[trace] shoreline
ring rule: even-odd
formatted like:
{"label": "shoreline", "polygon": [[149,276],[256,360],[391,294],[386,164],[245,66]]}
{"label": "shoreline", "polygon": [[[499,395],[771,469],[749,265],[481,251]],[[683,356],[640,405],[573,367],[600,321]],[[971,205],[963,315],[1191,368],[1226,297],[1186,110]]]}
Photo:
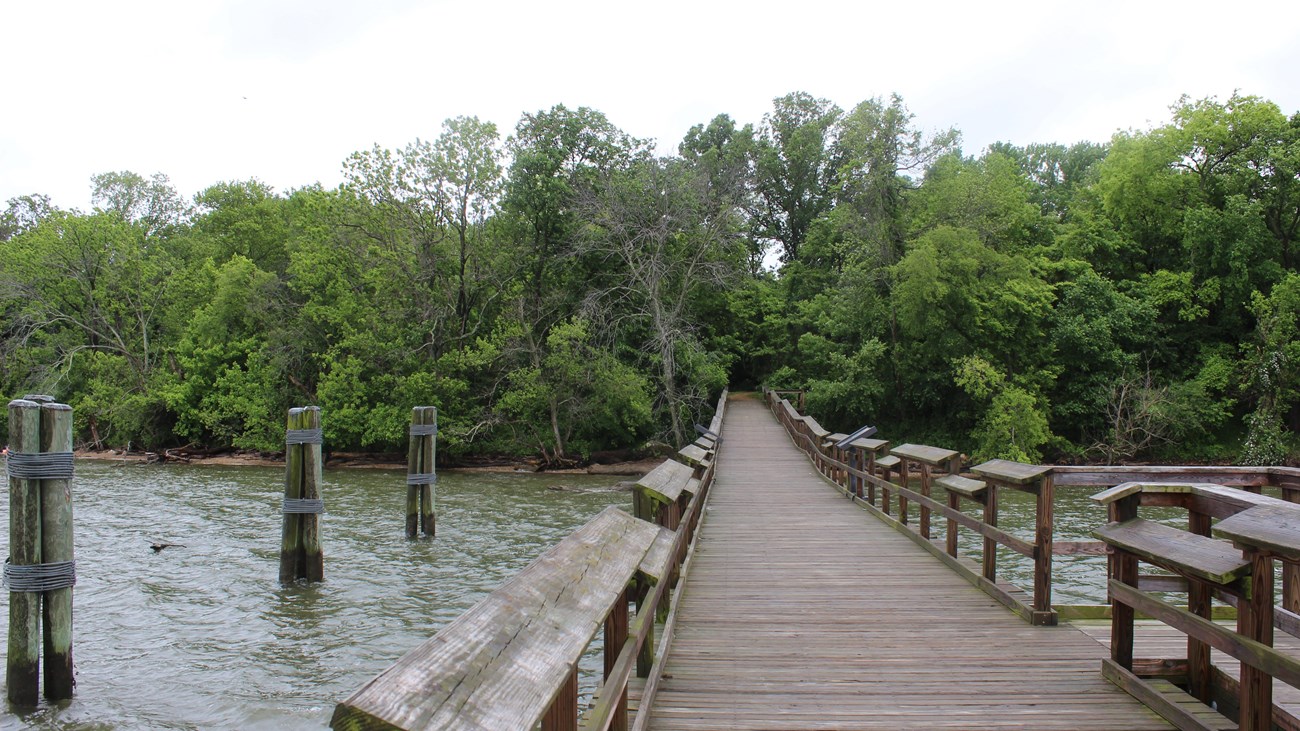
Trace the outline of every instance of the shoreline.
{"label": "shoreline", "polygon": [[[74,458],[144,466],[158,466],[170,464],[231,466],[284,467],[284,459],[247,454],[185,455],[171,455],[164,453],[130,453],[117,450],[75,450]],[[663,457],[609,464],[594,463],[585,467],[545,470],[539,470],[535,464],[524,461],[503,461],[499,463],[480,465],[459,465],[439,468],[440,472],[539,474],[580,474],[626,476],[642,476],[662,462]],[[328,469],[371,469],[402,470],[407,468],[406,462],[379,456],[365,456],[348,453],[334,455],[326,460],[324,467]]]}

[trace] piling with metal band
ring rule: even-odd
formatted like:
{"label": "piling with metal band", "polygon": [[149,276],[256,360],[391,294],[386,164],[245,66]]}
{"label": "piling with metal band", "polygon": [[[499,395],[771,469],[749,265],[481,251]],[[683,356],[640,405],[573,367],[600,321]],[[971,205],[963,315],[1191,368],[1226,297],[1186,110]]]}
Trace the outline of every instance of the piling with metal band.
{"label": "piling with metal band", "polygon": [[320,542],[320,514],[325,511],[319,488],[323,480],[322,439],[320,412],[319,407],[291,408],[288,413],[286,437],[286,471],[284,500],[282,505],[283,523],[280,568],[279,576],[281,583],[289,583],[301,579],[311,582],[323,580],[323,554]]}
{"label": "piling with metal band", "polygon": [[42,643],[44,648],[45,694],[50,701],[69,700],[73,694],[72,625],[72,588],[75,583],[71,489],[73,473],[72,438],[72,408],[47,396],[32,396],[9,403],[9,426],[12,450],[6,465],[10,491],[10,557],[4,568],[4,586],[10,590],[10,621],[7,650],[6,684],[8,700],[17,706],[34,707],[39,701]]}
{"label": "piling with metal band", "polygon": [[437,409],[433,407],[414,407],[412,411],[408,452],[407,496],[406,505],[406,534],[408,538],[417,537],[417,526],[426,537],[433,537],[436,531],[435,492],[436,477],[435,468],[436,455]]}
{"label": "piling with metal band", "polygon": [[[9,621],[6,666],[7,700],[18,706],[35,707],[39,699],[40,594],[31,592],[11,590],[9,600]],[[40,536],[40,480],[16,477],[11,470],[8,477],[10,500],[9,563],[14,566],[33,566],[42,562]],[[9,402],[8,410],[11,457],[17,454],[37,454],[40,450],[40,404],[22,399]]]}
{"label": "piling with metal band", "polygon": [[[73,608],[73,589],[71,583],[64,581],[45,592],[43,610],[44,696],[53,702],[72,698],[74,685],[72,626]],[[42,564],[70,567],[63,575],[75,583],[74,556],[73,515],[71,491],[71,469],[64,472],[55,467],[41,483],[41,540]],[[72,408],[66,404],[44,403],[41,407],[41,450],[43,454],[65,456],[70,468],[72,448]]]}

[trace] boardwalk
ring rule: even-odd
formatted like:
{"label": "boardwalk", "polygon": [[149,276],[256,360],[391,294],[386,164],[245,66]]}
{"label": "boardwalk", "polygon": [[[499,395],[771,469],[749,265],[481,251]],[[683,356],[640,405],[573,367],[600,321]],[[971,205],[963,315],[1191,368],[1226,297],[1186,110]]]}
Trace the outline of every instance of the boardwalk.
{"label": "boardwalk", "polygon": [[734,401],[729,408],[718,471],[697,552],[682,596],[672,642],[650,725],[653,729],[1167,729],[1167,723],[1100,677],[1103,646],[1070,627],[1030,627],[905,538],[851,504],[822,480],[758,401]]}

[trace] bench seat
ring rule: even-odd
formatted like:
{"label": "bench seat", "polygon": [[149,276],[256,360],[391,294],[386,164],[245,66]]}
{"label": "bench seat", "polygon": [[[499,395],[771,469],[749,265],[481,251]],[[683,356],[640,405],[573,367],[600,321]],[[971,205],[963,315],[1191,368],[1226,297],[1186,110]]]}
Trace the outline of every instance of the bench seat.
{"label": "bench seat", "polygon": [[1199,535],[1140,518],[1125,521],[1109,523],[1093,531],[1093,535],[1111,546],[1128,552],[1143,560],[1179,574],[1226,586],[1250,574],[1250,561],[1243,558],[1241,552],[1227,542]]}
{"label": "bench seat", "polygon": [[936,479],[935,484],[942,487],[947,491],[961,495],[969,499],[976,500],[981,499],[987,488],[987,482],[967,478],[956,475],[946,475]]}

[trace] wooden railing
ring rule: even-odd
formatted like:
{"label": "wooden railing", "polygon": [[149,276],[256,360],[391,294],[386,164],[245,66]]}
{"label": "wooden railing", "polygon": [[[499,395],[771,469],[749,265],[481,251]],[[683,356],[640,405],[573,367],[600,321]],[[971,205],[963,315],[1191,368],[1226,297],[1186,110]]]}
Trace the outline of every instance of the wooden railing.
{"label": "wooden railing", "polygon": [[[658,687],[659,666],[672,632],[664,628],[665,648],[654,652],[656,618],[672,623],[675,579],[689,569],[689,553],[713,476],[713,460],[719,444],[727,393],[722,392],[709,433],[678,454],[689,463],[666,461],[634,487],[635,518],[612,506],[556,545],[427,641],[411,651],[336,707],[331,723],[333,729],[532,729],[582,729],[592,731],[642,729],[648,721],[648,712],[628,717],[628,687],[634,672],[646,679],[640,709],[648,709]],[[577,670],[579,659],[603,627],[604,673],[589,710],[580,713]]]}
{"label": "wooden railing", "polygon": [[[972,469],[982,480],[961,477],[961,456],[957,451],[923,445],[906,444],[893,447],[882,439],[858,439],[845,443],[849,435],[832,433],[773,391],[763,393],[767,404],[795,442],[813,460],[819,471],[854,499],[938,557],[963,576],[1032,624],[1051,625],[1058,621],[1051,602],[1051,578],[1053,550],[1053,481],[1051,468],[999,460],[988,461]],[[1035,533],[1032,542],[1017,537],[998,527],[998,493],[1007,488],[1032,494],[1036,501]],[[999,546],[1032,560],[1034,581],[1030,593],[997,577],[997,562]],[[983,538],[980,564],[958,555],[958,532],[961,527],[974,532]],[[962,500],[983,505],[983,517],[976,518],[959,509]],[[937,514],[945,520],[946,532],[941,542],[934,535],[933,516]],[[947,502],[935,501],[932,492],[935,485],[945,488]],[[912,525],[913,504],[916,508],[916,525]],[[920,483],[913,489],[912,476]]]}
{"label": "wooden railing", "polygon": [[[910,443],[895,447],[883,439],[854,439],[830,432],[774,392],[764,392],[766,402],[797,445],[807,452],[819,471],[853,498],[1030,622],[1054,625],[1058,616],[1050,603],[1053,554],[1107,554],[1113,657],[1103,663],[1103,674],[1182,729],[1217,729],[1238,728],[1300,730],[1300,720],[1271,700],[1274,678],[1300,688],[1300,660],[1272,649],[1274,628],[1300,638],[1300,504],[1300,469],[1284,467],[1152,467],[1042,466],[995,460],[972,467],[966,477],[957,451]],[[1110,522],[1094,533],[1101,541],[1053,541],[1054,491],[1059,485],[1111,487],[1093,498],[1110,509]],[[1133,620],[1135,611],[1161,621],[1189,636],[1187,658],[1133,658]],[[998,528],[998,489],[1016,489],[1035,495],[1035,525],[1032,543]],[[999,545],[1033,561],[1032,594],[996,578]],[[1138,518],[1138,505],[1185,508],[1188,514],[1186,531]],[[959,527],[971,530],[983,538],[981,565],[957,555]],[[1213,598],[1237,608],[1236,633],[1211,621]],[[1211,665],[1211,646],[1242,662],[1241,681]],[[1187,594],[1187,609],[1169,603],[1150,592]],[[930,521],[936,513],[947,520],[942,550]],[[1282,589],[1279,602],[1273,587],[1273,560],[1282,561]],[[1138,561],[1156,565],[1171,574],[1139,576]],[[965,500],[983,505],[981,519],[960,511]],[[946,491],[946,504],[939,504],[930,494],[936,486]],[[1278,490],[1281,500],[1261,494],[1266,487]],[[919,507],[913,525],[910,505]]]}
{"label": "wooden railing", "polygon": [[[1215,484],[1128,482],[1093,496],[1108,508],[1110,521],[1095,533],[1111,547],[1109,591],[1112,601],[1111,658],[1103,662],[1103,674],[1182,729],[1223,729],[1226,716],[1235,717],[1242,731],[1268,731],[1276,726],[1294,730],[1300,720],[1272,701],[1274,678],[1300,688],[1300,661],[1273,648],[1274,628],[1300,637],[1300,616],[1293,597],[1283,599],[1283,607],[1275,607],[1273,558],[1294,567],[1300,559],[1300,505]],[[1134,658],[1134,614],[1138,611],[1188,635],[1187,658]],[[1187,510],[1187,530],[1141,518],[1139,508],[1144,506],[1176,507]],[[1213,597],[1238,607],[1236,632],[1211,621]],[[1211,664],[1211,646],[1241,662],[1239,681]],[[1187,594],[1186,608],[1169,603],[1151,592]],[[1139,575],[1139,562],[1165,570],[1163,575]],[[1203,704],[1188,703],[1188,694]],[[1230,540],[1213,539],[1212,532]]]}

